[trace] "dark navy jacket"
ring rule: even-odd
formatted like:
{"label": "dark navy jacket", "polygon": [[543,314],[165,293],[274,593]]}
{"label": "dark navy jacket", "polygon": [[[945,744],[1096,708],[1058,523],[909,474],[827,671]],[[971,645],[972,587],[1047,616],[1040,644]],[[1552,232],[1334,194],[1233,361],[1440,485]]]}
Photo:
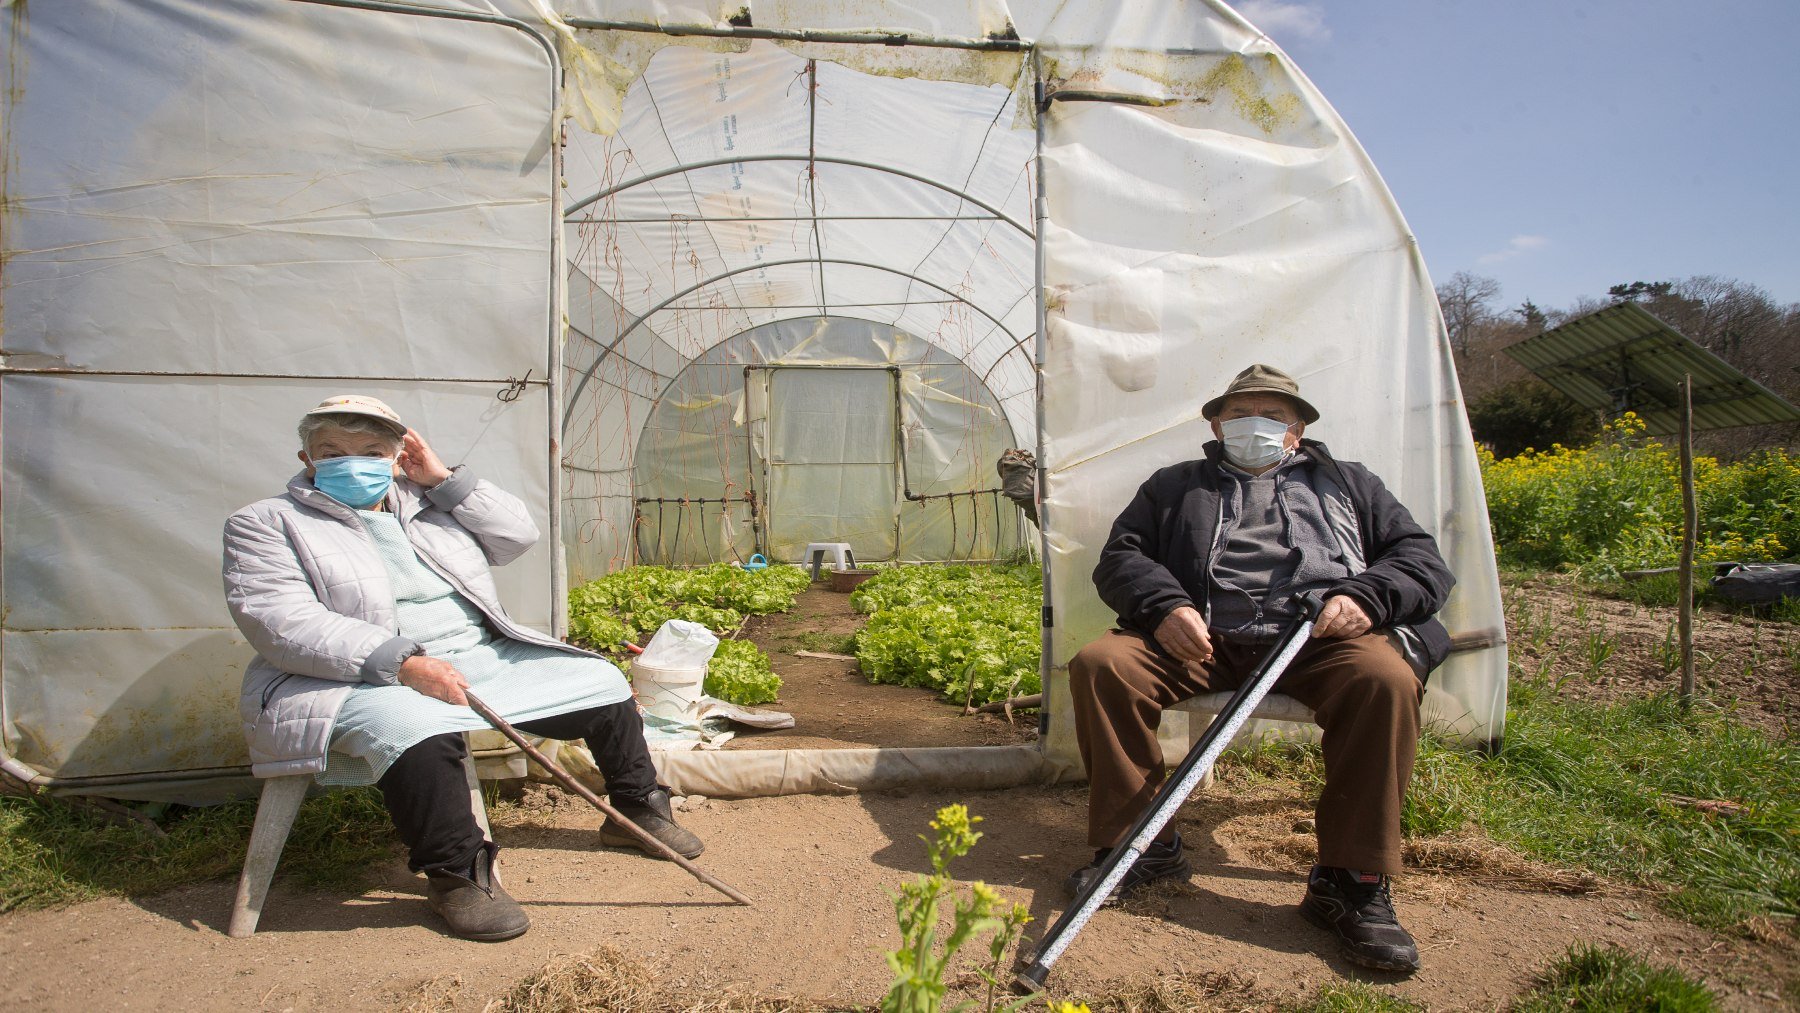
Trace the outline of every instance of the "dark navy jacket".
{"label": "dark navy jacket", "polygon": [[[1343,594],[1359,602],[1377,628],[1398,632],[1422,676],[1442,663],[1451,649],[1448,633],[1436,617],[1455,581],[1435,542],[1371,471],[1358,463],[1334,460],[1321,442],[1302,439],[1312,482],[1326,508],[1329,522],[1357,572],[1325,591],[1327,597]],[[1158,624],[1175,608],[1189,604],[1208,616],[1209,572],[1221,514],[1220,442],[1207,442],[1204,458],[1162,468],[1147,479],[1115,522],[1092,577],[1103,601],[1117,614],[1121,627],[1152,636]]]}

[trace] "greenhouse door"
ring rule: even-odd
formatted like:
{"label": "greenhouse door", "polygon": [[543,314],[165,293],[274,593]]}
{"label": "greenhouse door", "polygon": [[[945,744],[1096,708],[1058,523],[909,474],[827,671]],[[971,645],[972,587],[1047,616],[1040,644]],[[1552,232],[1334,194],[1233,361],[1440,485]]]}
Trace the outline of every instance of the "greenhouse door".
{"label": "greenhouse door", "polygon": [[768,387],[768,435],[765,468],[766,543],[771,560],[799,560],[809,542],[848,542],[859,561],[892,558],[896,541],[896,374],[888,368],[830,368],[770,367],[766,372]]}

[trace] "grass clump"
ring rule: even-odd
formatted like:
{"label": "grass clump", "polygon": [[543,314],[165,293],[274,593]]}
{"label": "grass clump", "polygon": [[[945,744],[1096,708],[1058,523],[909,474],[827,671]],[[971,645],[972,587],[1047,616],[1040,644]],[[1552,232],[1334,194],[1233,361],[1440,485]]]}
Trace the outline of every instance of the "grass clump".
{"label": "grass clump", "polygon": [[1716,997],[1704,986],[1675,969],[1652,965],[1643,959],[1618,948],[1578,944],[1551,965],[1540,978],[1535,988],[1512,1005],[1513,1013],[1564,1013],[1568,1011],[1641,1011],[1645,1013],[1709,1013],[1719,1008]]}
{"label": "grass clump", "polygon": [[855,638],[859,667],[872,682],[934,688],[953,701],[983,703],[1040,691],[1042,576],[1039,566],[990,567],[922,565],[887,569],[863,584],[852,596],[853,607],[872,616]]}
{"label": "grass clump", "polygon": [[[235,874],[241,867],[256,809],[254,800],[209,807],[171,807],[158,822],[166,837],[139,825],[121,825],[50,796],[0,796],[0,912],[54,907],[109,895],[149,895],[189,883]],[[370,788],[335,792],[304,802],[283,853],[280,872],[308,887],[343,888],[360,882],[369,863],[392,856],[398,842],[378,792]]]}
{"label": "grass clump", "polygon": [[[559,956],[515,984],[506,994],[482,1007],[485,1013],[576,1013],[580,1011],[615,1011],[619,1013],[811,1013],[826,1008],[806,1000],[745,994],[731,988],[711,989],[660,985],[648,968],[607,945],[585,954]],[[408,1013],[449,1013],[459,1007],[464,985],[460,976],[451,975],[426,982],[403,1008]]]}

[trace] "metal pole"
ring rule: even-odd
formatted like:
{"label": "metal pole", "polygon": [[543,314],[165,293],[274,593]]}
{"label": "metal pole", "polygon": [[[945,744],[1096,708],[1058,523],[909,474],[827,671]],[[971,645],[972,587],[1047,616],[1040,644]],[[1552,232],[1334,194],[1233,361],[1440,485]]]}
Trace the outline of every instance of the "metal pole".
{"label": "metal pole", "polygon": [[566,294],[567,269],[564,250],[563,176],[566,127],[562,120],[561,95],[562,72],[554,45],[549,50],[559,85],[553,89],[552,118],[553,127],[550,231],[551,239],[550,314],[548,340],[549,371],[547,381],[546,427],[548,458],[548,543],[551,554],[551,635],[560,639],[567,634],[568,609],[566,552],[562,539],[562,418],[559,410],[564,366],[564,334],[567,315]]}
{"label": "metal pole", "polygon": [[[815,258],[793,258],[789,259],[750,264],[715,274],[672,295],[638,316],[607,345],[585,371],[569,397],[571,403],[577,400],[599,367],[628,336],[652,316],[696,291],[739,274],[771,268],[815,263]],[[1016,337],[999,319],[978,305],[961,297],[955,291],[912,273],[872,262],[839,258],[816,258],[819,262],[867,268],[909,278],[965,303],[988,320],[1009,337]],[[565,410],[562,424],[565,431],[572,420],[573,407]]]}
{"label": "metal pole", "polygon": [[[823,257],[822,237],[818,219],[817,184],[818,173],[817,166],[816,127],[818,92],[816,60],[807,60],[808,88],[808,161],[807,165],[809,209],[812,213],[811,227],[815,257]],[[826,306],[827,302],[824,266],[821,261],[817,266],[819,293],[818,311],[821,318],[827,315]]]}
{"label": "metal pole", "polygon": [[[1036,336],[1034,356],[1037,478],[1036,487],[1042,585],[1042,601],[1040,647],[1040,682],[1048,695],[1053,666],[1054,620],[1053,566],[1049,536],[1050,518],[1045,497],[1048,473],[1045,434],[1045,364],[1047,352],[1046,251],[1044,243],[1044,230],[1047,220],[1044,160],[1047,104],[1045,97],[1040,54],[1034,45],[1032,52],[1035,135],[1034,171],[1036,183],[1033,215],[1035,320]],[[1040,739],[1049,731],[1050,707],[1040,709],[1039,725]]]}
{"label": "metal pole", "polygon": [[1683,529],[1679,567],[1679,633],[1681,657],[1681,703],[1684,708],[1691,706],[1695,690],[1693,646],[1694,558],[1698,522],[1692,447],[1692,374],[1685,376],[1680,387],[1682,394],[1680,438],[1680,473],[1683,509]]}
{"label": "metal pole", "polygon": [[1211,770],[1219,757],[1309,639],[1320,604],[1310,598],[1302,598],[1303,613],[1270,649],[1251,676],[1240,686],[1182,760],[1101,867],[1100,876],[1045,932],[1029,965],[1015,976],[1016,989],[1024,993],[1041,992],[1050,970],[1079,933]]}
{"label": "metal pole", "polygon": [[725,27],[694,25],[666,25],[643,22],[612,21],[588,18],[571,17],[564,20],[576,29],[660,34],[676,37],[690,36],[750,40],[761,40],[859,45],[910,46],[995,52],[1022,52],[1029,45],[1014,34],[1010,37],[994,36],[979,39],[917,35],[895,32],[851,32],[824,30],[756,28],[748,24]]}
{"label": "metal pole", "polygon": [[574,215],[595,203],[629,188],[669,176],[707,168],[763,162],[803,162],[811,164],[838,164],[891,174],[930,186],[962,199],[1003,221],[1028,238],[1033,234],[1024,225],[994,206],[957,187],[908,171],[867,161],[834,156],[773,154],[730,157],[691,162],[665,168],[621,182],[570,204],[564,209],[564,217]]}

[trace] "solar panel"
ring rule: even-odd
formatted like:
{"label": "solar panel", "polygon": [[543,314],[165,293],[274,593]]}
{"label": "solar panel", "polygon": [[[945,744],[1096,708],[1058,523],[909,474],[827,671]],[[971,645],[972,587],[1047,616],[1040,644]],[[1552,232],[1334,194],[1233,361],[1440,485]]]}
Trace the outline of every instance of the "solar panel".
{"label": "solar panel", "polygon": [[1630,411],[1639,415],[1653,434],[1673,434],[1680,428],[1681,381],[1692,376],[1694,425],[1697,430],[1800,421],[1800,410],[1634,302],[1621,302],[1504,348],[1503,352],[1579,404],[1615,417]]}

